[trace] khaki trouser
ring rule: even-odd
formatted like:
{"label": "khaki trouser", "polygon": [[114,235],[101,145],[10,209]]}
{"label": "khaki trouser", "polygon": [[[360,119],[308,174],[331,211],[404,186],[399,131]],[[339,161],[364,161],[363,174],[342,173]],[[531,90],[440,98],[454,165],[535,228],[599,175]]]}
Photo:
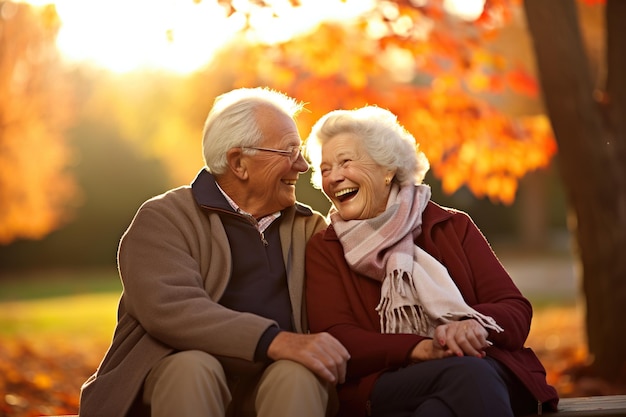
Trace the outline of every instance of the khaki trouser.
{"label": "khaki trouser", "polygon": [[[225,416],[240,417],[323,417],[327,415],[333,415],[336,410],[335,388],[323,382],[301,364],[287,360],[277,361],[268,366],[253,382],[227,378],[219,361],[213,356],[201,351],[182,351],[166,357],[156,364],[146,378],[143,397],[144,403],[150,406],[152,417],[192,416],[203,417],[221,417]],[[333,410],[326,414],[330,396]],[[246,398],[239,398],[242,389],[247,393]],[[246,381],[250,385],[256,385],[246,389]]]}

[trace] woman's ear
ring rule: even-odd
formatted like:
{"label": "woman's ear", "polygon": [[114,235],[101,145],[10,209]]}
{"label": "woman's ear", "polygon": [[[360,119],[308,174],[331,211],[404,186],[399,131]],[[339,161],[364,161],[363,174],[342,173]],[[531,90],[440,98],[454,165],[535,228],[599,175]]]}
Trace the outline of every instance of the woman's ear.
{"label": "woman's ear", "polygon": [[247,160],[244,156],[242,148],[233,148],[228,150],[226,155],[227,161],[228,166],[231,172],[240,179],[244,180],[248,179],[248,172],[246,164]]}
{"label": "woman's ear", "polygon": [[387,173],[385,177],[386,181],[385,180],[386,185],[388,185],[392,182],[397,170],[397,168],[392,168],[394,169],[388,169]]}

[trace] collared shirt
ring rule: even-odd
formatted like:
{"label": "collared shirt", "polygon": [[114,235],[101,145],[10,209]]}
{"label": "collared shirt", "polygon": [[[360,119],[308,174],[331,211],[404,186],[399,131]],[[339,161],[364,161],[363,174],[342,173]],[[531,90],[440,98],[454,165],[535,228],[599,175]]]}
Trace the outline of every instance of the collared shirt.
{"label": "collared shirt", "polygon": [[[281,216],[281,212],[279,211],[272,214],[263,217],[259,219],[255,219],[256,221],[255,226],[262,235],[266,229],[277,219]],[[228,202],[231,207],[238,213],[254,218],[251,214],[246,212],[239,207],[226,193],[216,182],[217,187],[224,196]]]}

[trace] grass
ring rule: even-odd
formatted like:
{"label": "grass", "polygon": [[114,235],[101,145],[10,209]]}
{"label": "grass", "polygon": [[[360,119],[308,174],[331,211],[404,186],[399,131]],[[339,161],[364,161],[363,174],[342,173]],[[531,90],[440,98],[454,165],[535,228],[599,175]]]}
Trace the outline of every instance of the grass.
{"label": "grass", "polygon": [[23,272],[0,272],[0,390],[4,395],[0,395],[0,416],[29,417],[45,415],[77,414],[80,388],[84,381],[94,372],[107,349],[115,327],[117,306],[121,291],[121,286],[115,268],[104,269],[76,270],[43,270]]}
{"label": "grass", "polygon": [[0,335],[25,337],[36,334],[39,339],[44,336],[65,335],[92,337],[100,337],[104,334],[111,335],[115,323],[117,302],[120,294],[85,294],[44,299],[18,301],[0,302]]}
{"label": "grass", "polygon": [[3,273],[0,277],[0,337],[7,338],[33,339],[40,341],[52,338],[61,338],[65,337],[74,339],[109,340],[115,327],[117,305],[121,291],[121,286],[115,270],[99,269],[95,270],[70,270],[32,271],[20,273]]}
{"label": "grass", "polygon": [[83,294],[120,293],[122,288],[115,268],[101,268],[97,269],[60,269],[4,272],[0,273],[0,302],[60,297]]}

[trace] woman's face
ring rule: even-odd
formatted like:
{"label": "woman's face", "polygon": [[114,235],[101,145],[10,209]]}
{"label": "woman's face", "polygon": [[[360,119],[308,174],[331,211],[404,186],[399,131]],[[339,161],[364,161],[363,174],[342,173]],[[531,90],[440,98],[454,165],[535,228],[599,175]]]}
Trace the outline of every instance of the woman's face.
{"label": "woman's face", "polygon": [[345,220],[363,219],[375,217],[385,210],[390,188],[386,182],[386,178],[392,179],[394,172],[374,162],[365,149],[359,137],[351,133],[343,133],[333,137],[322,146],[322,160],[320,166],[320,171],[322,175],[322,187],[324,192],[332,202],[341,217]]}

